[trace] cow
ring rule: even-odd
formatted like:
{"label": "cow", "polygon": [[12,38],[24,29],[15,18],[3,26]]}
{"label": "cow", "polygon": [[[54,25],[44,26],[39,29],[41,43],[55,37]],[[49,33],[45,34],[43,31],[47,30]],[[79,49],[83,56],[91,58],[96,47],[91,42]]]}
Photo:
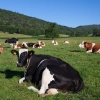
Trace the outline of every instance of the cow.
{"label": "cow", "polygon": [[92,53],[96,52],[100,53],[100,44],[93,43],[82,41],[83,42],[79,44],[80,49],[81,48],[85,48],[87,53]]}
{"label": "cow", "polygon": [[21,43],[25,45],[25,47],[34,47],[32,46],[36,43],[32,43],[25,42]]}
{"label": "cow", "polygon": [[20,51],[15,50],[11,50],[11,52],[13,55],[17,55],[18,58],[17,67],[22,67],[24,66],[26,70],[26,73],[25,73],[23,78],[19,79],[19,82],[20,84],[24,82],[24,81],[31,82],[37,86],[37,88],[36,88],[33,86],[29,86],[28,89],[32,90],[38,93],[39,95],[39,96],[43,97],[47,95],[55,95],[59,93],[60,92],[64,93],[70,91],[76,93],[83,89],[84,85],[83,79],[82,78],[77,70],[76,70],[70,65],[66,62],[62,60],[59,58],[54,57],[49,55],[39,54],[34,54],[36,53],[32,50],[29,50],[25,48],[21,49],[18,50]]}
{"label": "cow", "polygon": [[12,46],[10,47],[15,47],[13,46],[17,43],[18,45],[18,38],[8,38],[10,39],[6,39],[5,42],[6,43],[8,43]]}
{"label": "cow", "polygon": [[41,41],[38,41],[39,45],[41,46],[45,46],[45,43]]}
{"label": "cow", "polygon": [[4,49],[0,43],[0,54],[4,52]]}
{"label": "cow", "polygon": [[14,49],[21,48],[22,48],[22,44],[15,44],[14,47]]}
{"label": "cow", "polygon": [[38,48],[42,48],[42,46],[45,46],[45,43],[40,41],[36,43],[32,43],[24,42],[21,44],[25,45],[26,49],[27,47]]}
{"label": "cow", "polygon": [[58,45],[58,42],[56,40],[52,40],[52,44],[54,45]]}
{"label": "cow", "polygon": [[38,43],[35,43],[33,46],[33,48],[42,48],[42,45]]}
{"label": "cow", "polygon": [[68,43],[70,42],[65,40],[64,43],[66,44],[70,44]]}

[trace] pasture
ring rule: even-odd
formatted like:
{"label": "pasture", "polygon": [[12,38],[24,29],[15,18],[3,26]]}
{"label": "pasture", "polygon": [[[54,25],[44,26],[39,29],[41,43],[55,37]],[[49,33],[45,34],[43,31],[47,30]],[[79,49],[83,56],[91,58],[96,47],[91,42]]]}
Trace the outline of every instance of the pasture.
{"label": "pasture", "polygon": [[[11,37],[15,37],[19,38],[19,41],[20,43],[24,41],[31,42],[37,42],[39,41],[39,37],[34,37],[17,34],[6,34],[0,33],[0,43],[4,48],[4,53],[0,54],[0,100],[99,100],[100,98],[100,54],[96,53],[87,53],[86,54],[85,49],[81,49],[77,46],[84,40],[85,41],[91,42],[100,43],[100,37],[76,37],[58,38],[56,39],[58,42],[60,44],[55,46],[51,44],[51,40],[40,40],[45,42],[46,46],[40,49],[38,48],[29,48],[29,50],[34,50],[36,54],[46,54],[54,56],[59,58],[67,62],[71,65],[77,70],[78,70],[84,81],[85,87],[83,90],[75,94],[74,94],[70,92],[64,94],[60,93],[54,96],[50,95],[43,98],[38,97],[38,94],[32,91],[27,89],[28,86],[32,85],[31,83],[27,83],[27,82],[20,84],[18,84],[18,80],[22,77],[23,77],[24,72],[24,68],[17,68],[16,65],[17,57],[11,54],[10,51],[12,49],[9,44],[4,44],[5,39]],[[64,40],[68,40],[69,42],[69,44],[64,44],[63,42]]]}

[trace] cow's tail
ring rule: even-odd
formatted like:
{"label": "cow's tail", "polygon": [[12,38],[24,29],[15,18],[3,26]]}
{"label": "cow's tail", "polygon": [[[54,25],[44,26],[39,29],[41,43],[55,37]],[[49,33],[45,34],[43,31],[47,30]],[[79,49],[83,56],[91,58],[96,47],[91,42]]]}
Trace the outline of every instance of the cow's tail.
{"label": "cow's tail", "polygon": [[78,80],[75,80],[74,82],[76,86],[73,92],[76,93],[84,88],[84,83],[82,79]]}

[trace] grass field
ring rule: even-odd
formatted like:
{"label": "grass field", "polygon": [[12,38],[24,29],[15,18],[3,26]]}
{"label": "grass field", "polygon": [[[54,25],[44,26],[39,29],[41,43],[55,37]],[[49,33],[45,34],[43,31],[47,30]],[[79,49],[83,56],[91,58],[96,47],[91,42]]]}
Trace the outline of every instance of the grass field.
{"label": "grass field", "polygon": [[[0,54],[0,100],[100,100],[100,54],[96,53],[86,53],[84,49],[80,49],[78,46],[80,42],[85,41],[91,42],[100,43],[100,37],[82,37],[64,38],[59,38],[55,39],[57,40],[59,44],[58,46],[54,46],[51,44],[51,40],[41,40],[45,42],[46,46],[41,49],[37,49],[29,48],[29,50],[34,50],[36,54],[46,54],[54,56],[59,58],[67,62],[71,65],[77,70],[78,70],[84,81],[85,85],[85,86],[84,90],[81,91],[76,94],[70,93],[72,92],[66,93],[64,94],[60,93],[54,96],[47,96],[43,98],[38,97],[38,94],[32,91],[27,89],[28,86],[33,85],[30,83],[26,83],[18,84],[18,80],[22,77],[23,77],[24,68],[17,68],[16,65],[17,57],[11,54],[10,51],[13,48],[10,48],[9,44],[4,44],[5,39],[11,37],[18,37],[20,43],[24,41],[31,42],[35,42],[39,41],[38,38],[39,37],[31,37],[26,35],[9,34],[11,35],[7,34],[0,33],[0,43],[4,48],[4,53],[2,54]],[[67,40],[71,43],[67,44],[63,44],[64,39],[65,40]]]}

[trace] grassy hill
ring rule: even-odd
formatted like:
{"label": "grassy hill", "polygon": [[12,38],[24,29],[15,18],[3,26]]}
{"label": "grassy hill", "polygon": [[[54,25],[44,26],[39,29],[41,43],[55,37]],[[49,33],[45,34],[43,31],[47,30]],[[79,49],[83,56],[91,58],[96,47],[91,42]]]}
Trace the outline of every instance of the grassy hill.
{"label": "grassy hill", "polygon": [[[33,36],[43,35],[45,34],[45,30],[47,29],[50,24],[50,23],[54,23],[52,22],[48,22],[44,20],[36,18],[36,17],[27,16],[19,13],[17,12],[13,12],[8,10],[0,9],[0,31],[7,32],[9,32],[11,34],[15,33],[20,34],[32,35]],[[93,35],[93,29],[95,28],[99,28],[100,30],[100,25],[91,25],[79,26],[75,28],[70,27],[66,26],[59,25],[56,23],[57,28],[59,32],[59,34],[63,34],[71,36],[91,36],[92,33]]]}

